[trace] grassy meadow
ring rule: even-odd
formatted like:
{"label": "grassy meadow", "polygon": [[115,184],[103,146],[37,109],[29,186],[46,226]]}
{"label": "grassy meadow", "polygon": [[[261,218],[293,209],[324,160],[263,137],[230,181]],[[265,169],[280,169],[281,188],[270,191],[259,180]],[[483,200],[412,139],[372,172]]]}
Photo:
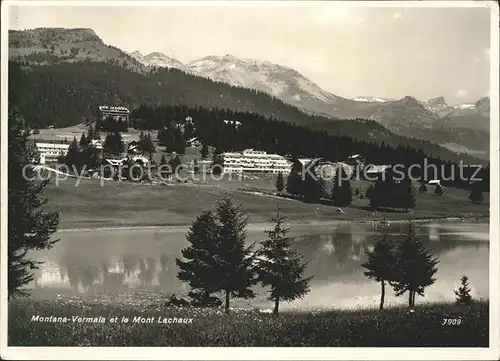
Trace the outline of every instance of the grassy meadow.
{"label": "grassy meadow", "polygon": [[[22,299],[9,302],[9,312],[8,345],[13,346],[231,346],[330,346],[351,347],[356,346],[369,347],[373,346],[400,347],[487,347],[489,334],[488,301],[480,301],[470,306],[457,306],[453,304],[435,304],[417,305],[414,312],[409,312],[407,308],[400,307],[383,310],[329,310],[310,312],[288,312],[277,315],[266,314],[250,309],[234,309],[227,316],[220,309],[186,309],[165,308],[160,302],[138,305],[129,302],[108,304],[77,300],[38,301],[31,299]],[[32,321],[33,315],[46,316],[58,316],[105,317],[106,323],[81,323],[75,322],[59,323]],[[193,318],[192,323],[157,323],[160,318]],[[154,323],[133,323],[133,317],[153,317]],[[444,319],[460,319],[460,325],[441,325]],[[118,323],[110,323],[110,317],[118,317]],[[121,323],[122,316],[129,318],[129,323]]]}
{"label": "grassy meadow", "polygon": [[[211,208],[219,198],[229,194],[233,196],[236,204],[240,204],[252,223],[268,223],[278,205],[290,223],[303,223],[326,222],[338,220],[364,221],[379,220],[383,214],[376,214],[367,209],[369,200],[354,196],[353,204],[343,209],[346,213],[338,213],[336,207],[324,204],[313,204],[274,196],[274,177],[257,179],[194,181],[194,183],[165,185],[161,184],[148,185],[123,181],[104,181],[83,179],[77,187],[75,179],[68,178],[57,185],[53,181],[44,191],[48,199],[48,207],[62,211],[60,228],[77,228],[96,227],[189,225],[203,209]],[[483,204],[474,204],[469,200],[467,191],[448,187],[442,196],[435,196],[430,192],[423,194],[416,193],[416,208],[407,213],[403,212],[392,212],[384,214],[391,220],[421,219],[455,217],[489,217],[489,205],[487,201]],[[353,190],[357,187],[363,192],[368,185],[364,182],[354,183]]]}

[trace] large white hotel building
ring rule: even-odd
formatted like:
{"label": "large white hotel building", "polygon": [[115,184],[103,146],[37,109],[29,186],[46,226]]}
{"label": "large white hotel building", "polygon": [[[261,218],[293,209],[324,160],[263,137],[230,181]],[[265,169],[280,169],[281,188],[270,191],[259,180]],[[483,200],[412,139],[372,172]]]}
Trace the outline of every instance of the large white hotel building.
{"label": "large white hotel building", "polygon": [[269,173],[279,173],[288,174],[291,170],[292,163],[283,156],[276,154],[268,154],[264,151],[258,151],[251,149],[247,149],[241,152],[227,152],[222,154],[223,158],[223,169],[224,173],[260,172]]}

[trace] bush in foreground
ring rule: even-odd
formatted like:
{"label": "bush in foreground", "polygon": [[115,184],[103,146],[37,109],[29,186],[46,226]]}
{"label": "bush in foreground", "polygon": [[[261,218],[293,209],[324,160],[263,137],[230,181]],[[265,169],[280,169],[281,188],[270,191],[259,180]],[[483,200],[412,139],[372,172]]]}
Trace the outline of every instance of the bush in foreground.
{"label": "bush in foreground", "polygon": [[[489,335],[488,301],[481,301],[466,307],[458,307],[453,304],[433,304],[418,306],[410,313],[405,307],[387,309],[383,311],[369,310],[302,312],[291,312],[272,315],[249,310],[224,314],[223,310],[203,309],[168,309],[152,306],[141,309],[130,304],[116,305],[89,304],[81,301],[73,303],[58,301],[37,301],[29,299],[20,299],[9,303],[9,318],[8,341],[10,346],[219,346],[334,346],[351,347],[355,346],[370,347],[380,346],[393,347],[487,347]],[[103,324],[79,323],[44,323],[31,321],[32,315],[49,316],[114,317],[156,317],[194,318],[192,323],[168,324],[149,323],[145,324],[114,324],[107,322]],[[461,319],[456,323],[445,323],[445,319]]]}

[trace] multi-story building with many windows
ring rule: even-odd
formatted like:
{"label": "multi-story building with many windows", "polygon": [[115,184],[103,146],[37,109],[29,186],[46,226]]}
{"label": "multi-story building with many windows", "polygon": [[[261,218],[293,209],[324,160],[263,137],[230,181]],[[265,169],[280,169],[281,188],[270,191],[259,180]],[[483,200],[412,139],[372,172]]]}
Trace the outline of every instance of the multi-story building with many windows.
{"label": "multi-story building with many windows", "polygon": [[36,148],[40,157],[39,160],[40,164],[44,164],[47,162],[56,162],[59,156],[63,155],[64,157],[67,153],[69,148],[69,144],[47,143],[35,142]]}
{"label": "multi-story building with many windows", "polygon": [[126,124],[128,126],[130,123],[130,111],[128,108],[121,106],[116,107],[106,106],[98,106],[98,114],[101,119],[101,121],[105,121],[106,119],[111,118],[120,123]]}
{"label": "multi-story building with many windows", "polygon": [[290,173],[292,163],[283,156],[276,154],[268,154],[264,151],[258,151],[251,149],[247,149],[241,152],[227,152],[222,154],[223,160],[223,165],[224,173],[260,172],[269,173],[282,173],[286,174]]}

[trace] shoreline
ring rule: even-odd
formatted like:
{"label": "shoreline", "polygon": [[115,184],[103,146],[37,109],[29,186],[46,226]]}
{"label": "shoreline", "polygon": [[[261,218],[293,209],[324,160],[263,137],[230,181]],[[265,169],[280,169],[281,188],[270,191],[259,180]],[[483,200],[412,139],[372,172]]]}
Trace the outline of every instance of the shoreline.
{"label": "shoreline", "polygon": [[[167,224],[163,225],[145,225],[123,226],[91,227],[61,227],[55,233],[66,232],[70,233],[75,232],[106,231],[145,230],[149,229],[156,230],[162,230],[170,232],[180,232],[187,231],[191,224]],[[380,220],[340,220],[325,221],[310,221],[298,222],[290,221],[286,223],[290,227],[302,227],[317,226],[322,227],[332,225],[340,225],[352,223],[361,224],[370,224],[380,222]],[[425,223],[437,221],[449,221],[454,222],[465,219],[465,223],[470,223],[469,219],[479,220],[489,224],[489,216],[475,216],[470,218],[460,217],[451,217],[433,218],[415,219],[411,220],[415,223]],[[253,223],[249,223],[246,230],[257,231],[263,231],[274,225],[270,222],[257,222]],[[388,223],[399,224],[407,223],[407,220],[400,220],[402,219],[392,220],[388,219]]]}

